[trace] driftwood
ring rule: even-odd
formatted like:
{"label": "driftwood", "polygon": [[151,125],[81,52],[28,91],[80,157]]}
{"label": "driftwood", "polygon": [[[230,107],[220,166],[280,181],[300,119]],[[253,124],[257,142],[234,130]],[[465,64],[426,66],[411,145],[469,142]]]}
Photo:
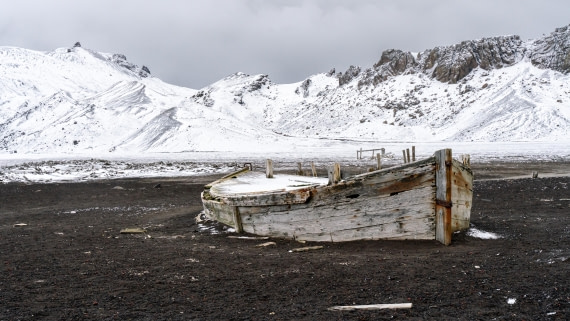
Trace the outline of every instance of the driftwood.
{"label": "driftwood", "polygon": [[323,246],[307,246],[309,247],[296,248],[289,251],[290,252],[302,252],[314,250],[323,249]]}
{"label": "driftwood", "polygon": [[268,237],[263,237],[245,236],[235,236],[231,235],[233,236],[228,236],[228,238],[236,239],[253,240],[266,240],[270,238]]}
{"label": "driftwood", "polygon": [[269,241],[271,242],[262,243],[255,246],[258,247],[265,247],[269,246],[276,245],[276,242]]}
{"label": "driftwood", "polygon": [[363,305],[341,306],[334,306],[330,308],[327,309],[330,311],[343,311],[364,310],[368,310],[391,309],[408,309],[412,308],[412,303],[400,303],[398,304],[381,304]]}
{"label": "driftwood", "polygon": [[121,230],[120,229],[120,234],[141,234],[146,233],[146,230],[141,228],[126,228]]}

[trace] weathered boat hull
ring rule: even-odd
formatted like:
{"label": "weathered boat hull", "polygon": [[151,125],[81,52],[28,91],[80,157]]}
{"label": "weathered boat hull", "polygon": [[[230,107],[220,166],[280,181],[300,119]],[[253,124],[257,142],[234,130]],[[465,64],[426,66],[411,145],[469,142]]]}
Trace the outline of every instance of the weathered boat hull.
{"label": "weathered boat hull", "polygon": [[[456,160],[451,160],[451,150],[437,151],[434,156],[421,161],[346,178],[337,184],[325,186],[313,186],[285,192],[257,193],[246,195],[222,195],[216,192],[216,182],[208,185],[202,195],[205,213],[208,217],[233,227],[239,232],[297,240],[338,242],[358,240],[397,239],[436,239],[445,244],[450,244],[453,231],[469,228],[473,178],[471,170]],[[223,179],[244,175],[248,171],[240,171]]]}

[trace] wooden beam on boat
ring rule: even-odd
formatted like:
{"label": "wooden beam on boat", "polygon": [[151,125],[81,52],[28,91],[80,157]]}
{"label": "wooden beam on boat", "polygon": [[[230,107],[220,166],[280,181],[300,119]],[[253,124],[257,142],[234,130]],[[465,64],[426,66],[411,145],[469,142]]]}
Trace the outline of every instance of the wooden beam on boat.
{"label": "wooden beam on boat", "polygon": [[451,149],[444,149],[435,152],[436,164],[436,234],[435,236],[436,240],[446,245],[451,244],[452,228],[451,224],[452,216],[452,204],[451,200],[452,182],[452,153]]}
{"label": "wooden beam on boat", "polygon": [[273,161],[270,159],[266,159],[266,178],[273,178]]}
{"label": "wooden beam on boat", "polygon": [[404,150],[402,150],[403,154],[403,159],[404,163],[407,163],[406,158],[406,151]]}
{"label": "wooden beam on boat", "polygon": [[205,189],[210,189],[212,186],[217,184],[228,179],[235,177],[243,173],[250,171],[250,168],[248,167],[244,167],[244,168],[224,176],[221,178],[215,181],[204,186]]}
{"label": "wooden beam on boat", "polygon": [[377,164],[376,169],[379,170],[381,169],[381,155],[382,154],[378,153],[376,155]]}
{"label": "wooden beam on boat", "polygon": [[416,160],[415,146],[412,146],[412,161],[415,162]]}
{"label": "wooden beam on boat", "polygon": [[407,163],[410,163],[410,149],[408,148],[406,149]]}
{"label": "wooden beam on boat", "polygon": [[233,215],[234,227],[236,231],[236,233],[241,233],[243,232],[243,228],[241,216],[239,212],[239,208],[236,206],[234,207],[233,208]]}
{"label": "wooden beam on boat", "polygon": [[304,173],[302,169],[302,163],[300,162],[298,162],[297,165],[298,166],[297,175],[304,176]]}
{"label": "wooden beam on boat", "polygon": [[313,177],[317,177],[317,173],[316,168],[313,161],[312,163],[311,161],[311,168]]}
{"label": "wooden beam on boat", "polygon": [[328,176],[329,180],[328,184],[330,185],[334,185],[341,181],[341,175],[340,164],[338,163],[334,163],[328,170]]}
{"label": "wooden beam on boat", "polygon": [[233,206],[271,206],[280,205],[301,204],[306,202],[311,195],[309,187],[301,189],[284,192],[278,192],[256,193],[232,195],[221,197],[224,203]]}

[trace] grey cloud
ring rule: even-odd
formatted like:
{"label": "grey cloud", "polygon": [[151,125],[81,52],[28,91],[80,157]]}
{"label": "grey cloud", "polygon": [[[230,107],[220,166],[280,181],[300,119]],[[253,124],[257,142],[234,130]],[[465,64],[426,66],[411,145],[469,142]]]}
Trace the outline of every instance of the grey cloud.
{"label": "grey cloud", "polygon": [[350,65],[370,66],[378,60],[382,51],[391,48],[413,51],[420,51],[440,45],[449,45],[465,40],[507,34],[519,34],[523,39],[534,38],[568,24],[566,1],[494,1],[490,0],[474,1],[441,0],[437,1],[411,0],[402,1],[284,0],[273,1],[251,0],[213,0],[115,1],[107,0],[91,1],[51,0],[37,1],[23,0],[5,5],[0,13],[0,45],[11,45],[31,49],[48,51],[81,41],[84,46],[97,51],[124,53],[132,63],[148,66],[153,74],[167,82],[194,88],[201,88],[227,75],[239,71],[251,74],[267,73],[274,82],[284,83],[301,81],[309,75],[327,71],[333,67],[343,71]]}

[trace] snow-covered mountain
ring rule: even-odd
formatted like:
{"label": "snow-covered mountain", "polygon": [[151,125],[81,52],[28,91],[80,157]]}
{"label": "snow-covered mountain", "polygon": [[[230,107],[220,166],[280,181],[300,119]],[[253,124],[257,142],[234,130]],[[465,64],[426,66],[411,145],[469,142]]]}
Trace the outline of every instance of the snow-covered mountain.
{"label": "snow-covered mountain", "polygon": [[101,53],[82,48],[80,44],[50,52],[41,52],[11,47],[0,47],[0,152],[37,153],[141,152],[226,151],[265,149],[276,150],[302,142],[318,140],[325,144],[328,139],[379,141],[570,141],[570,25],[539,39],[523,41],[517,36],[496,37],[464,42],[453,46],[439,47],[415,54],[396,50],[386,50],[371,68],[351,67],[344,72],[329,71],[292,84],[275,84],[265,75],[234,74],[199,90],[170,85],[151,75],[149,68],[132,64],[124,55]]}

